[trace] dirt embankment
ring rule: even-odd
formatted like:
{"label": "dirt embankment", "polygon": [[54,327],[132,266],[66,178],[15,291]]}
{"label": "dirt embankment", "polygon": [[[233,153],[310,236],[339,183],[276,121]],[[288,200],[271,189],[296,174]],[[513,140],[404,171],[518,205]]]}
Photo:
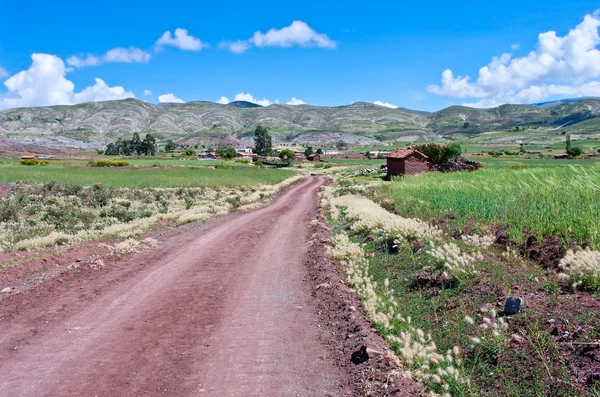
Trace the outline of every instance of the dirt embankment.
{"label": "dirt embankment", "polygon": [[[85,395],[174,396],[355,396],[378,390],[383,394],[402,396],[412,395],[412,383],[390,373],[398,374],[401,370],[383,355],[357,365],[350,362],[353,351],[373,341],[385,354],[385,343],[377,338],[360,312],[357,302],[325,255],[326,230],[310,224],[317,215],[317,190],[324,180],[311,178],[285,192],[269,206],[250,212],[233,214],[209,223],[188,225],[158,235],[159,245],[154,249],[105,262],[101,269],[82,266],[60,274],[29,289],[7,295],[0,302],[0,349],[6,353],[0,363],[0,395],[21,396],[81,396]],[[315,284],[330,284],[317,289]]]}

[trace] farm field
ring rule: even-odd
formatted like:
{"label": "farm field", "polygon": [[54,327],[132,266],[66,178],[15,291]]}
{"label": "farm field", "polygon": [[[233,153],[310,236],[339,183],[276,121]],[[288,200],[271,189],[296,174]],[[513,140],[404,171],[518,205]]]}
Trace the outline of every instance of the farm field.
{"label": "farm field", "polygon": [[566,167],[547,167],[519,169],[504,168],[483,170],[473,173],[440,174],[436,173],[400,178],[390,185],[388,192],[401,215],[429,220],[452,213],[453,220],[459,228],[496,225],[507,229],[509,237],[520,244],[528,233],[541,239],[554,235],[561,236],[566,244],[588,244],[593,248],[600,248],[600,202],[597,198],[600,192],[600,167],[586,167],[573,165]]}
{"label": "farm field", "polygon": [[[600,209],[597,198],[600,188],[600,166],[511,167],[508,163],[471,173],[432,173],[403,177],[387,183],[376,177],[341,177],[324,191],[323,198],[333,235],[330,257],[340,262],[349,284],[356,290],[373,325],[391,344],[402,363],[430,394],[460,397],[497,396],[599,396],[600,386],[592,380],[600,367],[592,357],[598,354],[600,299],[598,214]],[[504,312],[507,297],[521,298],[522,306],[516,314]],[[581,245],[591,250],[581,251]]]}
{"label": "farm field", "polygon": [[[100,184],[110,187],[144,188],[149,187],[189,187],[212,186],[239,186],[253,184],[276,184],[293,175],[292,171],[277,169],[251,169],[247,168],[223,169],[192,167],[182,167],[166,169],[160,167],[146,168],[125,167],[105,168],[88,167],[84,161],[81,165],[66,164],[25,166],[15,161],[6,161],[0,164],[0,183],[13,183],[23,181],[30,181],[43,183],[54,182],[61,184],[74,184],[90,186],[96,184]],[[137,161],[144,160],[132,160],[132,166]],[[240,164],[232,161],[226,164]],[[146,166],[142,162],[139,166]]]}

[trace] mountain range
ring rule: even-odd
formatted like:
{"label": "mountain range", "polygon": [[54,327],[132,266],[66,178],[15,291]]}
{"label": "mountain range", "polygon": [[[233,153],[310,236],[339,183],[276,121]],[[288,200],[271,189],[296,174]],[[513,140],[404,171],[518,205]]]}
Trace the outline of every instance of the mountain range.
{"label": "mountain range", "polygon": [[235,102],[225,105],[208,102],[167,103],[153,104],[135,99],[87,103],[72,105],[10,109],[0,111],[0,138],[7,142],[18,142],[50,147],[97,148],[120,137],[130,137],[134,132],[154,134],[160,141],[171,139],[179,143],[193,144],[248,143],[252,141],[254,128],[259,124],[268,127],[274,142],[307,143],[330,145],[341,140],[349,144],[366,145],[392,141],[412,141],[464,139],[492,131],[534,130],[550,134],[566,132],[583,134],[600,132],[600,98],[581,98],[531,105],[505,105],[484,110],[455,105],[433,113],[399,108],[395,109],[363,102],[337,107],[302,105],[297,106],[276,104],[265,107],[247,102]]}

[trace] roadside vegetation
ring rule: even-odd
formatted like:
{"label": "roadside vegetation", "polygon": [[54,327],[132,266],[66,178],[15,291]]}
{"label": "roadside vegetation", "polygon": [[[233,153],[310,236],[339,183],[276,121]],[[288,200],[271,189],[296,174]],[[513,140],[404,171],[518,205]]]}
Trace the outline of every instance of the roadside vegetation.
{"label": "roadside vegetation", "polygon": [[67,244],[108,237],[130,238],[141,234],[157,225],[159,221],[166,221],[176,225],[196,221],[204,221],[240,209],[249,209],[274,196],[280,188],[296,181],[299,176],[285,179],[281,178],[278,184],[263,184],[229,187],[216,183],[211,186],[196,188],[185,187],[156,189],[146,188],[141,189],[111,188],[98,184],[88,187],[72,184],[59,184],[52,182],[43,184],[31,183],[19,183],[12,186],[8,194],[0,200],[0,252],[21,250]]}
{"label": "roadside vegetation", "polygon": [[[469,173],[431,173],[397,179],[388,184],[375,177],[341,177],[323,190],[322,197],[333,233],[330,257],[342,264],[349,284],[362,299],[363,309],[373,325],[387,339],[403,365],[431,396],[600,396],[600,259],[598,229],[600,170],[595,167],[517,168],[506,167]],[[545,263],[529,253],[544,251],[543,242],[552,237],[558,240],[560,257]],[[508,297],[520,298],[521,308],[515,313],[504,312]],[[539,245],[530,245],[536,236]]]}

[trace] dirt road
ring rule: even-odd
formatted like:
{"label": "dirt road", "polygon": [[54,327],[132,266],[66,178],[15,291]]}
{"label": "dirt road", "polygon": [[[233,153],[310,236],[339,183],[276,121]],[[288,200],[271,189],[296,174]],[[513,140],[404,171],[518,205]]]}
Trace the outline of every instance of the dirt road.
{"label": "dirt road", "polygon": [[305,280],[304,258],[306,253],[307,232],[321,179],[311,178],[288,191],[269,206],[252,212],[233,215],[210,225],[198,235],[183,235],[178,244],[160,245],[154,253],[140,254],[137,260],[154,261],[136,270],[115,269],[117,277],[109,271],[69,281],[71,285],[53,293],[43,287],[5,299],[0,304],[0,348],[4,354],[0,360],[0,396],[125,396],[140,395],[197,396],[339,396],[340,372],[329,360],[328,349],[320,344]]}

